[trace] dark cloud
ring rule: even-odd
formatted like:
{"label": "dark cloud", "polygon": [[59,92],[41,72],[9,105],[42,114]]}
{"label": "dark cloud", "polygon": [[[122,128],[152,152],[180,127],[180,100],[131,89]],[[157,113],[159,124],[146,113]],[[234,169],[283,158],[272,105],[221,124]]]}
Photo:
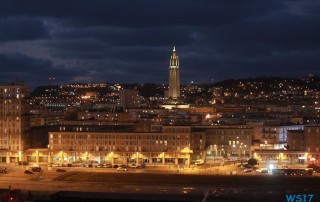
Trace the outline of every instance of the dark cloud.
{"label": "dark cloud", "polygon": [[102,41],[110,45],[119,46],[157,46],[172,45],[172,43],[179,45],[183,45],[188,44],[194,41],[194,27],[176,26],[172,27],[168,26],[164,28],[164,27],[138,28],[126,28],[108,27],[104,26],[102,27],[89,27],[80,29],[78,28],[66,30],[61,30],[61,33],[55,33],[55,36],[60,39],[94,39]]}
{"label": "dark cloud", "polygon": [[[51,75],[56,77],[62,83],[77,81],[144,82],[167,83],[169,59],[175,45],[180,59],[182,82],[205,82],[233,78],[259,76],[304,76],[310,73],[319,74],[319,67],[320,41],[318,37],[320,33],[320,12],[320,3],[314,0],[297,1],[281,0],[259,1],[254,0],[242,1],[223,0],[219,1],[203,0],[175,0],[152,1],[140,0],[136,1],[126,0],[95,0],[91,1],[83,0],[74,1],[66,0],[45,1],[41,0],[25,1],[12,0],[2,3],[0,10],[0,64],[2,76],[6,78],[11,78],[18,74],[22,77],[32,78],[31,82],[45,83],[45,78]],[[29,41],[28,45],[21,43],[21,41]]]}
{"label": "dark cloud", "polygon": [[171,0],[153,1],[140,0],[136,1],[126,0],[110,0],[112,1],[97,0],[89,2],[86,0],[79,0],[75,2],[71,0],[66,0],[44,1],[40,0],[26,1],[12,0],[3,4],[0,9],[0,15],[5,16],[27,15],[27,16],[56,18],[66,23],[69,22],[75,25],[109,25],[131,27],[146,27],[176,25],[209,25],[213,26],[234,21],[254,15],[262,15],[272,9],[277,9],[282,5],[276,1],[260,2],[253,0],[242,2],[230,0],[210,1],[191,1],[177,0],[173,2]]}
{"label": "dark cloud", "polygon": [[39,59],[32,58],[20,53],[9,53],[7,54],[0,54],[0,65],[2,68],[2,72],[26,72],[31,70],[36,71],[38,71],[44,68],[48,68],[52,67],[52,62],[47,60]]}
{"label": "dark cloud", "polygon": [[0,18],[0,42],[6,41],[27,40],[34,40],[36,39],[48,37],[48,31],[45,26],[43,22],[41,20],[28,17],[12,16],[13,17]]}
{"label": "dark cloud", "polygon": [[30,57],[26,55],[19,53],[10,53],[6,54],[0,54],[0,61],[1,73],[0,82],[11,82],[15,80],[22,80],[32,87],[34,87],[37,85],[42,85],[48,81],[48,77],[55,77],[59,79],[64,82],[73,80],[75,76],[79,74],[76,68],[68,69],[63,66],[54,66],[52,61]]}

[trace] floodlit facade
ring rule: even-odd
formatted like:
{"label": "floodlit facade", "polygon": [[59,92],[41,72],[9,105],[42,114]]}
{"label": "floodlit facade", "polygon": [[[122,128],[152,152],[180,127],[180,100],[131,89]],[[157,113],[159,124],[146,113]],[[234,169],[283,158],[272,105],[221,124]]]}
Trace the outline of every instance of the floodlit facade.
{"label": "floodlit facade", "polygon": [[29,100],[29,89],[24,84],[19,82],[15,82],[15,83],[0,85],[0,162],[13,163],[18,161],[22,159],[23,152],[26,148],[26,138],[28,134],[30,126],[29,107],[28,98]]}
{"label": "floodlit facade", "polygon": [[83,130],[83,132],[64,132],[62,131],[49,133],[49,146],[50,162],[93,162],[119,164],[126,164],[132,162],[138,163],[161,164],[179,164],[190,165],[190,157],[193,152],[190,147],[191,137],[191,126],[183,126],[169,127],[163,127],[161,132],[143,133],[129,133],[107,132],[92,132]]}
{"label": "floodlit facade", "polygon": [[206,144],[207,146],[206,151],[208,156],[224,156],[229,157],[236,156],[240,157],[241,156],[250,156],[252,143],[253,129],[252,127],[239,126],[239,127],[233,126],[235,127],[219,127],[206,130]]}

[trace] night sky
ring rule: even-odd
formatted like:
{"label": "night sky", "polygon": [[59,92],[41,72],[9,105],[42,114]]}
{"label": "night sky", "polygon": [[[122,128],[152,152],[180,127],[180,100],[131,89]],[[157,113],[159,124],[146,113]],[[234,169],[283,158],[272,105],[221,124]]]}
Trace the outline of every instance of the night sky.
{"label": "night sky", "polygon": [[188,83],[192,81],[196,83],[215,82],[227,79],[266,76],[302,77],[312,74],[319,75],[320,69],[320,1],[316,0],[248,0],[244,1],[232,0],[131,0],[8,0],[0,2],[0,83],[22,80],[29,86],[47,85],[49,76],[56,78],[51,84],[62,84],[74,82],[147,83],[168,83],[168,65],[173,46],[175,46],[179,57],[182,83]]}

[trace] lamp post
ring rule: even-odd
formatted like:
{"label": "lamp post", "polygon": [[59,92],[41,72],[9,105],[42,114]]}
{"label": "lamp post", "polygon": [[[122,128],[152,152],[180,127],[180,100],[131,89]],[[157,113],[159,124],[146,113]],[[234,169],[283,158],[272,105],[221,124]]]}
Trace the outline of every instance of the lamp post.
{"label": "lamp post", "polygon": [[111,161],[112,166],[114,163],[114,153],[111,151],[109,155],[110,155]]}
{"label": "lamp post", "polygon": [[40,151],[36,150],[36,162],[38,165],[39,161],[39,152]]}
{"label": "lamp post", "polygon": [[214,148],[214,153],[215,151],[214,155],[214,159],[215,161],[215,157],[218,156],[217,145],[215,143]]}
{"label": "lamp post", "polygon": [[51,161],[51,155],[50,144],[48,144],[48,162],[50,165]]}
{"label": "lamp post", "polygon": [[267,149],[267,146],[268,142],[266,140],[265,142],[265,149]]}
{"label": "lamp post", "polygon": [[23,164],[22,151],[20,151],[17,153],[19,154],[18,161],[19,163],[20,161],[23,169]]}
{"label": "lamp post", "polygon": [[136,164],[139,164],[139,152],[137,152],[136,155]]}
{"label": "lamp post", "polygon": [[[247,145],[244,145],[244,156],[246,156],[246,153]],[[249,153],[250,153],[250,152],[249,151]]]}
{"label": "lamp post", "polygon": [[282,163],[283,157],[283,153],[280,153],[279,156],[279,163],[277,164],[281,165]]}
{"label": "lamp post", "polygon": [[166,153],[162,152],[162,163],[164,166],[165,162],[165,154]]}

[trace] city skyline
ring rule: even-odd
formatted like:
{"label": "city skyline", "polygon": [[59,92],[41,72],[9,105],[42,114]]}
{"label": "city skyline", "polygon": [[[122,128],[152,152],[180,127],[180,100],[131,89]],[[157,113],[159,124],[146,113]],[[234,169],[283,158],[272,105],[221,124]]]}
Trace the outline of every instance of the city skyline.
{"label": "city skyline", "polygon": [[6,83],[21,79],[29,86],[33,87],[49,84],[49,78],[55,78],[53,83],[60,84],[82,82],[159,83],[167,83],[169,58],[173,46],[178,47],[181,66],[181,84],[192,82],[205,83],[231,79],[265,76],[302,77],[312,74],[319,75],[319,41],[317,37],[320,32],[318,25],[320,3],[312,1],[282,1],[263,2],[249,1],[245,2],[231,1],[212,2],[208,1],[166,1],[156,2],[140,1],[136,2],[128,1],[96,1],[92,2],[82,1],[72,2],[60,1],[33,1],[29,2],[11,1],[2,5],[0,9],[0,66],[1,74],[0,83]]}

